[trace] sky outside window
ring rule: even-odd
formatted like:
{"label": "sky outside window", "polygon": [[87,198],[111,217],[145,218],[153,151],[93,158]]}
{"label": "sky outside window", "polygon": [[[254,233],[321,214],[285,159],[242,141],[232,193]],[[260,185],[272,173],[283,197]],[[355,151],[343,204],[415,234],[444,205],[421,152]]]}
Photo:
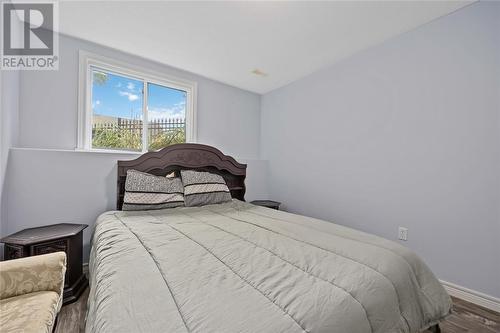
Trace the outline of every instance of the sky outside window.
{"label": "sky outside window", "polygon": [[108,116],[111,117],[133,119],[142,119],[142,91],[143,85],[142,81],[104,72],[97,70],[93,70],[92,99],[92,107],[94,115]]}
{"label": "sky outside window", "polygon": [[[97,69],[92,70],[93,77],[92,92],[92,107],[94,115],[108,116],[111,117],[142,120],[142,106],[143,102],[142,97],[143,82],[135,79],[105,72]],[[178,118],[185,119],[186,96],[186,92],[150,83],[148,86],[148,106],[149,120]]]}
{"label": "sky outside window", "polygon": [[186,92],[151,83],[148,83],[148,117],[150,120],[161,119],[185,119],[186,97]]}

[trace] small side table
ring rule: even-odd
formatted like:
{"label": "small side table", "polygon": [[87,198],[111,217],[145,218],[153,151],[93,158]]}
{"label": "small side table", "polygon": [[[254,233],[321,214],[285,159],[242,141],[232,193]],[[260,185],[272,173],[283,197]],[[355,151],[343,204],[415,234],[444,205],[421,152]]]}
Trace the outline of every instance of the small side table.
{"label": "small side table", "polygon": [[279,210],[280,208],[281,202],[274,201],[270,200],[255,200],[250,202],[252,204],[269,208]]}
{"label": "small side table", "polygon": [[88,284],[88,280],[83,273],[82,264],[83,230],[89,226],[85,224],[76,224],[63,223],[26,229],[1,239],[0,242],[5,243],[4,252],[5,260],[15,259],[25,257],[45,254],[60,251],[64,251],[67,256],[67,268],[65,276],[65,283],[63,295],[63,304],[67,304],[76,301],[81,294],[86,288]]}

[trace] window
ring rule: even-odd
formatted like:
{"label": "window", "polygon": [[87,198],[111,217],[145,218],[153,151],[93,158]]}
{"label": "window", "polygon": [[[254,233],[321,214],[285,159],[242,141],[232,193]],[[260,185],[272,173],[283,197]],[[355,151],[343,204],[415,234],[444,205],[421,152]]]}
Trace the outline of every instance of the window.
{"label": "window", "polygon": [[139,152],[154,151],[175,143],[191,142],[195,141],[195,104],[196,84],[182,80],[152,75],[145,71],[136,69],[115,61],[80,51],[80,90],[79,133],[78,148],[88,150],[123,151]]}

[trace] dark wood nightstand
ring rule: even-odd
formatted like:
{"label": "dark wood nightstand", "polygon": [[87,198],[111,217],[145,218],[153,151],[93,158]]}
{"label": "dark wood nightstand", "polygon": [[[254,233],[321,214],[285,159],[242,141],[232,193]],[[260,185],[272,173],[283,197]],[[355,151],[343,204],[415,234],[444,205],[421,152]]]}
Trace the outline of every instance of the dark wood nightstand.
{"label": "dark wood nightstand", "polygon": [[279,210],[280,208],[281,203],[276,201],[268,200],[255,200],[250,203],[252,204],[269,208]]}
{"label": "dark wood nightstand", "polygon": [[65,252],[67,256],[67,266],[63,296],[63,304],[75,302],[88,285],[88,281],[83,273],[82,262],[83,231],[89,225],[81,224],[75,224],[63,223],[34,228],[25,229],[4,238],[0,240],[4,245],[4,254],[5,260],[15,259],[25,257],[61,251]]}

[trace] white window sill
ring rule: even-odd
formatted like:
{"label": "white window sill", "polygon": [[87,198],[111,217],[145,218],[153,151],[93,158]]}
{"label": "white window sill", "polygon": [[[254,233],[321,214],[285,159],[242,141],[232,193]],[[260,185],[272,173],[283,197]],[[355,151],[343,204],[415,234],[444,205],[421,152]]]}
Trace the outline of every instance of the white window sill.
{"label": "white window sill", "polygon": [[101,149],[87,149],[77,148],[73,151],[78,152],[96,153],[109,154],[114,154],[137,155],[141,155],[145,152],[128,151],[124,150]]}
{"label": "white window sill", "polygon": [[78,148],[74,149],[69,149],[47,148],[25,147],[11,147],[10,150],[40,151],[55,152],[78,153],[91,153],[104,154],[127,155],[132,155],[139,156],[143,154],[143,152],[124,151],[114,150],[82,149]]}

